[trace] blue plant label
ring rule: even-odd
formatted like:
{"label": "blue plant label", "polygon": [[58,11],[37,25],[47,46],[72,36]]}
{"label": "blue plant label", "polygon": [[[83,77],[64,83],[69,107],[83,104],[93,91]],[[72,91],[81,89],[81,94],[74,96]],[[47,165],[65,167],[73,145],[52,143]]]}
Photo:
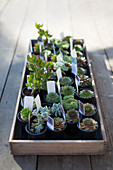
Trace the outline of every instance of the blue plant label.
{"label": "blue plant label", "polygon": [[59,67],[56,72],[57,73],[57,77],[59,81],[62,77],[61,68]]}
{"label": "blue plant label", "polygon": [[58,79],[57,84],[58,91],[60,94],[60,83]]}
{"label": "blue plant label", "polygon": [[24,108],[29,108],[31,111],[33,109],[33,105],[34,97],[32,96],[25,96],[24,99]]}
{"label": "blue plant label", "polygon": [[39,94],[38,94],[35,99],[36,106],[37,108],[37,112],[41,106],[41,102]]}
{"label": "blue plant label", "polygon": [[75,75],[77,75],[77,63],[72,63],[72,73]]}
{"label": "blue plant label", "polygon": [[75,63],[77,63],[76,58],[72,57],[71,58],[71,63],[77,64]]}
{"label": "blue plant label", "polygon": [[63,106],[62,107],[62,115],[64,120],[66,120],[65,112]]}
{"label": "blue plant label", "polygon": [[47,81],[47,88],[48,94],[51,93],[56,93],[55,85],[55,81]]}
{"label": "blue plant label", "polygon": [[79,111],[81,114],[85,114],[85,108],[83,103],[79,100]]}
{"label": "blue plant label", "polygon": [[54,119],[48,115],[47,116],[47,124],[48,128],[51,128],[49,129],[54,130]]}

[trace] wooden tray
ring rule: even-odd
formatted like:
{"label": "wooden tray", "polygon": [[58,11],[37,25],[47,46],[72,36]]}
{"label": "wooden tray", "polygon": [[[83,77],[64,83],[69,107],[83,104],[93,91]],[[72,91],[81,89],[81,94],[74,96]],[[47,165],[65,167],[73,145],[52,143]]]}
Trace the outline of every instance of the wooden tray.
{"label": "wooden tray", "polygon": [[[11,152],[14,155],[101,155],[105,153],[106,149],[106,143],[107,143],[105,131],[103,122],[102,117],[101,110],[99,105],[99,101],[95,84],[94,79],[93,73],[92,71],[91,64],[88,56],[86,51],[89,68],[92,80],[92,84],[94,88],[95,95],[97,108],[98,112],[99,128],[97,135],[97,137],[93,139],[85,139],[81,137],[77,136],[70,138],[66,138],[62,140],[51,140],[47,138],[46,140],[28,140],[27,137],[22,135],[22,132],[19,126],[17,118],[17,113],[18,113],[20,109],[21,91],[23,87],[26,71],[26,62],[25,60],[24,70],[23,68],[22,80],[20,86],[17,102],[15,110],[14,118],[13,122],[9,139],[9,141]],[[86,48],[85,45],[84,48]]]}

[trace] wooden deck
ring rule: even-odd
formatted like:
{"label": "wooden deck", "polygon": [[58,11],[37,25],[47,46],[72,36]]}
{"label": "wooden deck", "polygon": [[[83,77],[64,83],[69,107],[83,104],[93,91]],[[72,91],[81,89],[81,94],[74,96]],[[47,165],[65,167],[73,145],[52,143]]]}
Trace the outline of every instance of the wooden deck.
{"label": "wooden deck", "polygon": [[[0,131],[0,169],[3,170],[66,170],[111,170],[113,169],[113,129],[112,131],[113,125],[113,0],[65,0],[23,0],[25,1],[17,0],[0,0]],[[107,153],[103,156],[13,156],[10,154],[10,150],[8,140],[10,132],[17,98],[25,57],[25,55],[28,51],[29,40],[37,37],[37,32],[34,26],[35,22],[45,22],[47,27],[56,37],[60,38],[60,32],[64,32],[65,35],[73,35],[74,38],[81,38],[85,39],[90,58],[92,61],[93,71],[95,75],[95,79],[100,101],[106,130],[108,147],[107,145]]]}

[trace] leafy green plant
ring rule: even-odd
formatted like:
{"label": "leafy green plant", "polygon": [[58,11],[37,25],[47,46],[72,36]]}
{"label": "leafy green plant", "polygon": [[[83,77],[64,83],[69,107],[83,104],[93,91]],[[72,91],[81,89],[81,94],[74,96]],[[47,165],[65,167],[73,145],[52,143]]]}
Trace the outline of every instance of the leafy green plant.
{"label": "leafy green plant", "polygon": [[47,80],[51,77],[51,69],[53,69],[53,65],[52,62],[44,62],[44,60],[42,59],[40,59],[34,55],[33,54],[31,58],[28,54],[27,59],[30,62],[27,65],[28,69],[32,71],[30,74],[31,75],[27,78],[28,82],[27,84],[26,82],[26,86],[28,86],[32,88],[33,89],[32,94],[36,91],[34,90],[44,89],[45,91],[47,87],[46,84]]}
{"label": "leafy green plant", "polygon": [[[34,52],[40,53],[40,44],[38,44],[36,43],[34,47],[32,48],[34,48]],[[41,44],[41,52],[43,50],[43,46]]]}
{"label": "leafy green plant", "polygon": [[60,79],[60,84],[63,85],[72,85],[73,83],[73,79],[69,77],[65,76]]}
{"label": "leafy green plant", "polygon": [[56,54],[51,56],[51,61],[56,62],[57,62],[57,55]]}
{"label": "leafy green plant", "polygon": [[71,56],[65,55],[63,55],[63,60],[69,63],[71,63]]}
{"label": "leafy green plant", "polygon": [[54,103],[50,110],[50,115],[55,115],[53,116],[58,117],[62,115],[62,110],[63,112],[62,107],[62,106],[59,102],[58,104]]}
{"label": "leafy green plant", "polygon": [[88,89],[84,89],[80,91],[79,96],[83,98],[87,98],[86,99],[94,97],[94,92]]}
{"label": "leafy green plant", "polygon": [[85,110],[85,115],[93,115],[91,114],[95,113],[96,109],[94,105],[89,103],[85,103],[87,104],[84,104]]}
{"label": "leafy green plant", "polygon": [[79,76],[85,74],[86,73],[86,69],[82,68],[83,67],[78,67],[77,70],[78,70],[78,74]]}
{"label": "leafy green plant", "polygon": [[68,42],[69,42],[71,37],[73,36],[67,36],[63,39]]}
{"label": "leafy green plant", "polygon": [[74,87],[70,86],[62,86],[61,89],[61,94],[65,96],[70,95],[74,95],[75,90]]}
{"label": "leafy green plant", "polygon": [[28,109],[30,108],[23,108],[20,113],[20,116],[22,120],[27,122],[29,119],[29,115],[30,113],[30,118],[32,118],[32,114],[31,110]]}
{"label": "leafy green plant", "polygon": [[70,95],[68,96],[64,96],[63,100],[62,101],[63,106],[66,110],[73,109],[77,109],[78,107],[78,100],[74,99],[74,96]]}
{"label": "leafy green plant", "polygon": [[84,56],[82,52],[78,51],[76,51],[77,57],[83,57]]}
{"label": "leafy green plant", "polygon": [[80,45],[78,44],[74,46],[75,50],[78,51],[83,51],[83,47]]}
{"label": "leafy green plant", "polygon": [[54,119],[54,130],[58,131],[62,131],[60,130],[64,129],[65,125],[65,120],[62,119],[64,118],[56,117]]}
{"label": "leafy green plant", "polygon": [[85,118],[85,120],[84,118],[80,124],[80,129],[87,131],[91,131],[96,130],[98,126],[98,122],[91,118]]}
{"label": "leafy green plant", "polygon": [[77,65],[81,67],[85,67],[87,64],[86,65],[86,61],[85,57],[77,57]]}
{"label": "leafy green plant", "polygon": [[58,46],[60,50],[64,49],[68,49],[69,47],[69,43],[65,41],[62,41],[58,43]]}
{"label": "leafy green plant", "polygon": [[59,102],[60,100],[60,96],[56,93],[49,93],[48,95],[47,93],[46,100],[47,102],[56,103],[54,102]]}
{"label": "leafy green plant", "polygon": [[90,85],[91,85],[91,78],[87,77],[89,76],[84,75],[80,75],[79,78],[80,82],[79,80],[79,84],[82,88],[83,87]]}
{"label": "leafy green plant", "polygon": [[71,110],[68,110],[66,114],[66,118],[67,122],[77,122],[79,119],[79,112],[78,111],[74,109],[69,109]]}

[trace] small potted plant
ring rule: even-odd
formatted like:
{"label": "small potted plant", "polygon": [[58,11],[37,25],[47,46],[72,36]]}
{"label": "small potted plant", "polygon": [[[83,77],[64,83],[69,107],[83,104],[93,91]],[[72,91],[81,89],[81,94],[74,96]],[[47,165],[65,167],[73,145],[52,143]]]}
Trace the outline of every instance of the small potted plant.
{"label": "small potted plant", "polygon": [[87,71],[85,71],[87,70],[81,67],[79,67],[77,68],[78,72],[78,76],[86,74]]}
{"label": "small potted plant", "polygon": [[96,105],[94,105],[90,103],[85,103],[84,105],[85,109],[85,113],[84,116],[91,116],[95,115],[95,114],[97,110],[95,106]]}
{"label": "small potted plant", "polygon": [[64,96],[63,100],[62,101],[63,106],[65,110],[73,109],[77,109],[78,107],[78,100],[74,99],[74,96],[72,95],[68,95],[70,96]]}
{"label": "small potted plant", "polygon": [[75,91],[74,87],[70,86],[62,86],[61,89],[61,94],[64,96],[70,95],[74,95]]}
{"label": "small potted plant", "polygon": [[77,65],[80,67],[87,67],[87,65],[85,57],[77,57]]}
{"label": "small potted plant", "polygon": [[50,109],[50,113],[51,117],[62,117],[60,118],[64,117],[62,115],[63,109],[61,104],[59,102],[58,104],[54,103]]}
{"label": "small potted plant", "polygon": [[89,76],[85,75],[80,75],[79,78],[80,82],[79,80],[79,87],[90,87],[92,83],[91,82],[91,78]]}
{"label": "small potted plant", "polygon": [[65,76],[61,78],[60,81],[61,86],[70,85],[72,85],[74,82],[73,78]]}
{"label": "small potted plant", "polygon": [[76,51],[83,51],[83,47],[81,45],[77,44],[74,46],[74,47]]}
{"label": "small potted plant", "polygon": [[45,101],[49,103],[58,103],[60,100],[60,96],[56,93],[50,92],[52,93],[47,94],[45,98]]}
{"label": "small potted plant", "polygon": [[92,90],[88,89],[82,89],[84,90],[80,90],[78,94],[76,92],[76,94],[79,98],[81,101],[87,101],[91,103],[93,102],[94,96],[94,92]]}

